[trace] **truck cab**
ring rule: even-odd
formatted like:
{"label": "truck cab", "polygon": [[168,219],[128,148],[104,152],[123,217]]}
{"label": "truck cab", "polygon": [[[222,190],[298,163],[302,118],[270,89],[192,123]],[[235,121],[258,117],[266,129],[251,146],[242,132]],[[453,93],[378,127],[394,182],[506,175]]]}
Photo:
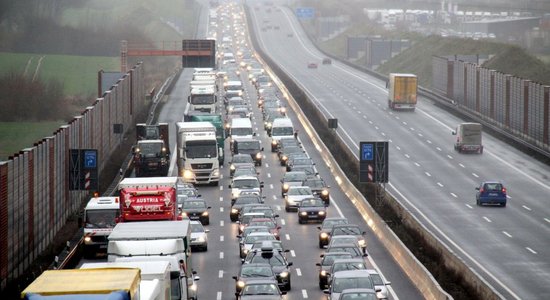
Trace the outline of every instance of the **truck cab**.
{"label": "truck cab", "polygon": [[192,89],[190,94],[188,98],[188,101],[190,105],[190,111],[198,111],[210,113],[215,113],[216,111],[217,97],[214,85],[208,86],[197,87]]}
{"label": "truck cab", "polygon": [[84,238],[83,239],[84,255],[87,257],[95,256],[99,252],[106,252],[108,242],[107,238],[116,224],[116,221],[120,215],[120,208],[119,197],[92,197],[85,207],[82,221]]}

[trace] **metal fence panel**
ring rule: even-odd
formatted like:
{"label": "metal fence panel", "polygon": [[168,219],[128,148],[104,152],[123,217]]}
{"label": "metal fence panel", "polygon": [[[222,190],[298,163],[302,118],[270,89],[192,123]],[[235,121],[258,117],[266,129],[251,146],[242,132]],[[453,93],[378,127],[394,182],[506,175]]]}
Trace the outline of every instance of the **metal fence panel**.
{"label": "metal fence panel", "polygon": [[523,84],[521,78],[513,77],[511,79],[510,104],[510,127],[518,132],[522,132],[523,128],[524,106],[523,95]]}
{"label": "metal fence panel", "polygon": [[479,72],[480,88],[479,94],[480,96],[480,112],[483,116],[487,117],[491,117],[491,76],[493,72],[491,70],[480,68]]}
{"label": "metal fence panel", "polygon": [[528,82],[529,95],[528,102],[529,102],[528,109],[528,113],[529,117],[528,122],[528,135],[538,141],[543,141],[544,119],[544,86],[538,83]]}

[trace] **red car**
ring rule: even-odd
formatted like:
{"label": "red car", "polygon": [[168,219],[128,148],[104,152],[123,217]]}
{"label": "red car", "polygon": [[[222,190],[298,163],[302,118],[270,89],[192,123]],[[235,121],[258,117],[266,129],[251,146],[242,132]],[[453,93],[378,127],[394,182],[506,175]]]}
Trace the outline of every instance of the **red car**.
{"label": "red car", "polygon": [[311,62],[307,64],[308,68],[312,69],[316,69],[318,67],[317,63]]}

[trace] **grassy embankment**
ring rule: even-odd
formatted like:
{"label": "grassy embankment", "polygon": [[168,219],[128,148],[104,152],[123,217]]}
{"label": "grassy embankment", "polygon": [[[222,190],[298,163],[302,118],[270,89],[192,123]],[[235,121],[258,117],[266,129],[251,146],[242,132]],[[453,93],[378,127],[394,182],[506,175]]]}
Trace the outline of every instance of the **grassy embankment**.
{"label": "grassy embankment", "polygon": [[[92,28],[96,26],[119,26],[123,24],[130,26],[138,26],[147,38],[152,41],[176,41],[185,38],[191,38],[195,29],[194,23],[197,17],[195,7],[184,2],[173,0],[158,0],[153,3],[146,0],[124,0],[113,2],[109,0],[91,0],[85,7],[66,9],[60,21],[61,25],[79,28]],[[27,76],[33,77],[39,60],[43,56],[37,77],[44,79],[55,79],[63,83],[64,91],[67,96],[78,96],[94,99],[97,88],[97,72],[102,69],[108,71],[118,71],[120,67],[119,57],[99,57],[44,54],[0,53],[0,72],[24,72],[27,68]],[[43,138],[48,136],[67,120],[15,123],[9,122],[0,122],[0,161]],[[152,86],[157,85],[173,68],[179,58],[129,58],[129,66],[140,60],[145,62],[148,75],[146,81]],[[181,26],[181,34],[166,24],[166,21],[184,20],[186,26]],[[79,112],[85,105],[83,105],[75,114]]]}

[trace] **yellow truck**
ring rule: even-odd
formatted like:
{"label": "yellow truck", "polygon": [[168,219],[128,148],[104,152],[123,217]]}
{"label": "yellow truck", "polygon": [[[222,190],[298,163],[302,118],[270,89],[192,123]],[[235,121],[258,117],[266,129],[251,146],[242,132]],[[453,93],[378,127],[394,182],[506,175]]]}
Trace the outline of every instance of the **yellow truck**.
{"label": "yellow truck", "polygon": [[44,272],[29,285],[21,294],[21,299],[32,300],[48,299],[52,296],[63,296],[64,300],[80,299],[93,300],[113,299],[120,300],[137,300],[141,298],[139,292],[141,277],[140,269],[136,268],[106,268],[102,269],[86,269],[64,270],[48,270]]}
{"label": "yellow truck", "polygon": [[389,79],[387,83],[388,93],[388,107],[394,110],[400,109],[415,110],[416,105],[417,101],[417,76],[413,74],[395,73],[389,73]]}

